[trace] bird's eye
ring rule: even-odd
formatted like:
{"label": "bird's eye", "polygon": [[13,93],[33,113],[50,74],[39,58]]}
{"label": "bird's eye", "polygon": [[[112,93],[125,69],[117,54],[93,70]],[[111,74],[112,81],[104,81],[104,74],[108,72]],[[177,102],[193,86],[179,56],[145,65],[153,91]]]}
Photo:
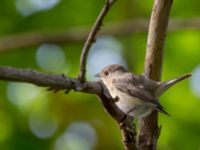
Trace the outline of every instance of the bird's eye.
{"label": "bird's eye", "polygon": [[108,71],[105,71],[104,74],[106,76],[109,74]]}

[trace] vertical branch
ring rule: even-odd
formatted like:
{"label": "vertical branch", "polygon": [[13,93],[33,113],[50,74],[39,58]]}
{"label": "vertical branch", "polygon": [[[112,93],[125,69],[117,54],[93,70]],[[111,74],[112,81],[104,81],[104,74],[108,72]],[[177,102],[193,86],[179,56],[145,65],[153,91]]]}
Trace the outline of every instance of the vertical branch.
{"label": "vertical branch", "polygon": [[[154,3],[150,21],[148,36],[146,52],[145,69],[145,75],[151,79],[159,81],[161,77],[162,66],[163,56],[163,51],[166,34],[168,23],[170,11],[172,4],[173,0],[155,0]],[[158,120],[158,116],[157,112],[152,112],[149,116],[140,119],[139,122],[140,133],[138,136],[139,149],[144,150],[155,150],[156,148],[157,142],[158,136],[159,138],[160,129],[157,124]]]}
{"label": "vertical branch", "polygon": [[79,75],[78,77],[81,82],[84,82],[85,81],[86,65],[87,58],[89,50],[92,44],[95,42],[96,36],[98,32],[99,31],[102,24],[104,18],[110,9],[110,8],[114,3],[117,0],[106,0],[106,2],[103,7],[93,26],[90,32],[86,41],[82,50],[80,61],[80,70]]}

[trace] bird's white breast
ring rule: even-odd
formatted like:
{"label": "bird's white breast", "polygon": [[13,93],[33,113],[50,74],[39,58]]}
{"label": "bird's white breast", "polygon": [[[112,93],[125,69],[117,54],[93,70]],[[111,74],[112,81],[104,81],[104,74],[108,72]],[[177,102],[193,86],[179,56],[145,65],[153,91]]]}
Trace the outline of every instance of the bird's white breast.
{"label": "bird's white breast", "polygon": [[148,103],[136,97],[131,96],[119,90],[112,84],[106,84],[106,86],[110,93],[113,99],[116,99],[114,98],[118,97],[118,102],[117,100],[116,104],[123,112],[127,113],[132,116],[137,118],[137,117],[141,116],[145,116],[149,114],[152,110],[152,109]]}

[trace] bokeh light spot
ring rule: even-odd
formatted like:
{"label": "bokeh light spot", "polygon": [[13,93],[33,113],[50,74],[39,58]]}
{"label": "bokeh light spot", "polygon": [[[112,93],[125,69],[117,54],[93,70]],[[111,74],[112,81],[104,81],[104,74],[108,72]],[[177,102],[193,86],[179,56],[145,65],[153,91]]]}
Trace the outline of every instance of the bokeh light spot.
{"label": "bokeh light spot", "polygon": [[60,0],[16,0],[15,5],[16,3],[16,8],[21,15],[24,16],[28,16],[32,14],[40,11],[47,10],[52,8],[58,4]]}
{"label": "bokeh light spot", "polygon": [[99,72],[105,67],[108,65],[113,64],[121,64],[125,66],[126,68],[126,63],[122,56],[122,48],[123,50],[121,43],[119,42],[115,39],[111,37],[100,37],[102,38],[98,38],[97,41],[92,47],[89,54],[88,67],[88,74],[90,78],[95,79],[93,75]]}
{"label": "bokeh light spot", "polygon": [[65,61],[65,55],[63,50],[58,46],[54,44],[42,44],[38,49],[36,53],[36,61],[38,65],[39,66],[43,69],[47,71],[55,72],[61,70],[64,65]]}
{"label": "bokeh light spot", "polygon": [[35,135],[39,138],[43,139],[51,137],[56,131],[58,127],[58,124],[55,118],[54,117],[49,115],[49,114],[42,112],[38,113],[33,113],[31,116],[30,114],[29,123],[30,128],[34,135]]}
{"label": "bokeh light spot", "polygon": [[200,65],[199,65],[193,70],[192,75],[190,82],[190,85],[193,93],[200,98]]}
{"label": "bokeh light spot", "polygon": [[41,89],[36,86],[31,84],[25,83],[10,82],[7,87],[7,96],[9,101],[13,104],[19,107],[26,107],[32,103],[39,94]]}
{"label": "bokeh light spot", "polygon": [[95,131],[93,127],[89,124],[85,122],[74,122],[76,123],[72,123],[66,130],[65,133],[58,138],[55,143],[55,150],[90,150],[94,149],[95,146],[97,142],[97,136]]}

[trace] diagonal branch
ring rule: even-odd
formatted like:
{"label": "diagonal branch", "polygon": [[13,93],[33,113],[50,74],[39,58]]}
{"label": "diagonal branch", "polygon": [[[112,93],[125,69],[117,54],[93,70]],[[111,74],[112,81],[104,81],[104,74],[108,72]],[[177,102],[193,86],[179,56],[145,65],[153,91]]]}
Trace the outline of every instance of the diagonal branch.
{"label": "diagonal branch", "polygon": [[98,32],[99,31],[102,24],[104,18],[110,9],[113,4],[114,4],[115,0],[106,0],[106,2],[103,7],[92,28],[86,41],[82,50],[80,62],[80,70],[78,78],[79,78],[81,82],[84,82],[85,80],[86,66],[86,62],[89,50],[91,46],[95,41],[96,36]]}
{"label": "diagonal branch", "polygon": [[[0,80],[8,81],[23,82],[34,84],[41,87],[46,87],[50,90],[52,90],[56,92],[60,90],[68,91],[73,90],[87,93],[96,94],[100,99],[104,107],[110,116],[117,122],[120,127],[122,136],[123,143],[126,150],[136,150],[136,141],[135,137],[136,133],[135,129],[132,125],[132,122],[129,121],[130,118],[125,114],[116,106],[109,93],[101,81],[93,82],[87,81],[83,83],[78,79],[76,78],[72,78],[61,75],[46,74],[30,69],[18,69],[10,67],[0,67]],[[123,122],[123,126],[121,125]]]}
{"label": "diagonal branch", "polygon": [[[149,29],[147,44],[146,52],[145,71],[145,75],[151,79],[159,81],[161,77],[162,66],[163,56],[163,51],[166,34],[168,24],[169,16],[173,0],[155,0],[154,3],[152,12],[151,17]],[[139,123],[140,133],[138,136],[139,149],[144,150],[155,150],[157,145],[157,141],[160,133],[160,129],[158,126],[158,116],[157,112],[153,112],[148,116],[139,120]]]}
{"label": "diagonal branch", "polygon": [[80,72],[78,78],[70,78],[63,75],[49,75],[45,74],[29,69],[19,69],[8,67],[0,67],[0,80],[12,81],[21,82],[26,82],[34,84],[38,86],[44,87],[48,87],[48,89],[56,92],[60,90],[66,90],[67,93],[72,89],[76,91],[89,93],[96,94],[100,99],[104,107],[112,118],[117,122],[120,127],[123,143],[126,150],[137,150],[136,141],[135,137],[136,133],[135,128],[130,120],[132,119],[128,116],[117,107],[111,97],[108,91],[102,83],[101,81],[93,82],[85,81],[86,63],[88,53],[90,48],[92,44],[95,40],[97,33],[99,30],[105,16],[114,2],[116,0],[107,0],[96,21],[87,39],[82,51],[80,63]]}

